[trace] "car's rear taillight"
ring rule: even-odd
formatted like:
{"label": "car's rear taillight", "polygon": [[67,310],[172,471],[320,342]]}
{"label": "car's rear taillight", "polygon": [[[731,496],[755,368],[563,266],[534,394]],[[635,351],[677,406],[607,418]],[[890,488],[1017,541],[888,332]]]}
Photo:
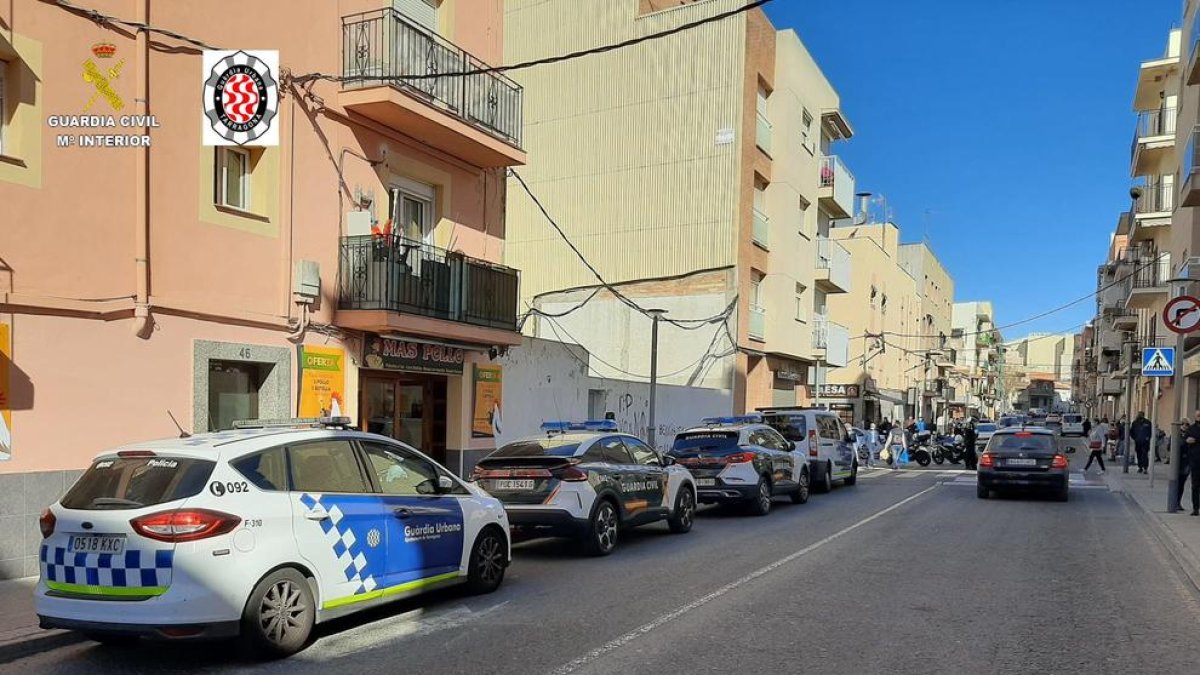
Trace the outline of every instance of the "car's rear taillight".
{"label": "car's rear taillight", "polygon": [[723,462],[727,464],[733,464],[751,462],[755,459],[755,453],[751,452],[738,452],[726,456],[722,458]]}
{"label": "car's rear taillight", "polygon": [[1068,464],[1068,460],[1064,455],[1060,454],[1056,454],[1052,460],[1051,467],[1056,469],[1060,469],[1067,468]]}
{"label": "car's rear taillight", "polygon": [[994,466],[994,454],[986,452],[980,456],[979,461],[979,466],[982,467],[989,468]]}
{"label": "car's rear taillight", "polygon": [[56,517],[50,509],[46,509],[41,515],[39,519],[39,525],[43,538],[48,538],[53,534],[56,523]]}
{"label": "car's rear taillight", "polygon": [[816,430],[810,429],[808,432],[808,453],[810,457],[818,457],[818,443]]}
{"label": "car's rear taillight", "polygon": [[557,469],[551,472],[554,477],[562,481],[575,482],[584,481],[588,480],[588,473],[580,468],[572,465]]}
{"label": "car's rear taillight", "polygon": [[175,543],[193,541],[220,535],[230,532],[240,524],[242,518],[226,513],[204,509],[182,509],[180,510],[160,512],[132,519],[129,523],[137,533],[148,538],[160,541]]}

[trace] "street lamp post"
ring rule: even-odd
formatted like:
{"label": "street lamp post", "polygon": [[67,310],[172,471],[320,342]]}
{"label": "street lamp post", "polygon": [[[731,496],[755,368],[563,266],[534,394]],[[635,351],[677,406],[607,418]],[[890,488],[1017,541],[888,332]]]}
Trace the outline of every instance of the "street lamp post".
{"label": "street lamp post", "polygon": [[667,310],[657,309],[650,309],[646,311],[652,316],[652,337],[649,394],[649,404],[647,440],[651,447],[656,447],[656,401],[657,375],[658,333],[660,319],[666,314]]}
{"label": "street lamp post", "polygon": [[[1124,443],[1124,452],[1122,460],[1123,473],[1128,473],[1131,461],[1131,434],[1133,402],[1133,395],[1135,388],[1135,377],[1133,373],[1134,356],[1137,348],[1136,334],[1131,334],[1135,341],[1130,345],[1129,376],[1127,391]],[[1131,206],[1129,213],[1130,225],[1131,229],[1137,212],[1137,202],[1143,194],[1139,186],[1132,186],[1129,191]]]}

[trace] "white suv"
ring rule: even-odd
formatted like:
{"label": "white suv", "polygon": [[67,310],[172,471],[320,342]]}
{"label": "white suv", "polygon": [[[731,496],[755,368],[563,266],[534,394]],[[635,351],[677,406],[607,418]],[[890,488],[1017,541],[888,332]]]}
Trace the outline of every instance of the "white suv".
{"label": "white suv", "polygon": [[78,630],[102,642],[126,641],[139,636],[162,638],[241,637],[266,656],[284,656],[304,648],[316,623],[446,584],[465,583],[475,592],[490,592],[500,585],[510,558],[509,526],[503,505],[480,489],[462,481],[418,451],[389,438],[345,429],[348,419],[340,418],[299,428],[292,422],[137,444],[101,454],[62,499],[42,514],[41,578],[36,589],[36,608],[42,627]]}
{"label": "white suv", "polygon": [[834,482],[839,480],[848,487],[856,483],[859,466],[855,446],[855,438],[847,432],[845,424],[836,414],[820,408],[790,407],[758,407],[763,417],[763,422],[781,433],[785,439],[793,442],[798,449],[807,453],[812,486],[819,492],[829,492]]}

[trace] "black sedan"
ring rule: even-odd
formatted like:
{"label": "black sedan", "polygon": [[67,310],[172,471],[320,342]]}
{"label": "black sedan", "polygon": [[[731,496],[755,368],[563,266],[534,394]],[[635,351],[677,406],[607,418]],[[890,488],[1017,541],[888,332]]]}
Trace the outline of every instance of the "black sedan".
{"label": "black sedan", "polygon": [[997,430],[990,439],[978,462],[977,494],[980,499],[987,499],[993,490],[1016,489],[1036,490],[1049,492],[1059,501],[1067,501],[1069,497],[1069,470],[1067,457],[1059,450],[1059,442],[1053,431],[1043,428],[1008,427]]}

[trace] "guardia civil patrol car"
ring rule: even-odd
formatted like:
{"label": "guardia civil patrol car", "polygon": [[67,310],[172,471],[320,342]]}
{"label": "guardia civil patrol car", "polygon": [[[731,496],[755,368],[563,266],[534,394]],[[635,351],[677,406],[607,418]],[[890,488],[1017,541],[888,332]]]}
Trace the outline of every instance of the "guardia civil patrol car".
{"label": "guardia civil patrol car", "polygon": [[609,555],[617,545],[620,529],[666,519],[672,532],[683,533],[692,529],[696,502],[696,486],[689,472],[630,434],[620,433],[615,421],[593,420],[585,422],[549,422],[542,425],[543,434],[508,443],[479,462],[472,474],[472,480],[503,503],[512,526],[538,535],[574,537],[590,555]]}
{"label": "guardia civil patrol car", "polygon": [[475,486],[464,482],[420,452],[389,438],[348,429],[349,418],[240,424],[234,430],[131,445],[101,454],[64,497],[41,515],[40,575],[35,603],[42,627],[75,629],[103,642],[127,641],[135,637],[186,638],[241,637],[265,656],[284,656],[304,647],[315,623],[446,584],[464,583],[474,592],[489,592],[499,587],[510,559],[509,524],[502,504]]}
{"label": "guardia civil patrol car", "polygon": [[761,414],[740,416],[704,418],[702,425],[677,434],[669,454],[692,473],[697,484],[699,502],[705,503],[744,504],[754,515],[768,515],[775,495],[789,495],[795,504],[808,502],[810,492],[810,470],[807,456],[771,426],[763,423]]}

